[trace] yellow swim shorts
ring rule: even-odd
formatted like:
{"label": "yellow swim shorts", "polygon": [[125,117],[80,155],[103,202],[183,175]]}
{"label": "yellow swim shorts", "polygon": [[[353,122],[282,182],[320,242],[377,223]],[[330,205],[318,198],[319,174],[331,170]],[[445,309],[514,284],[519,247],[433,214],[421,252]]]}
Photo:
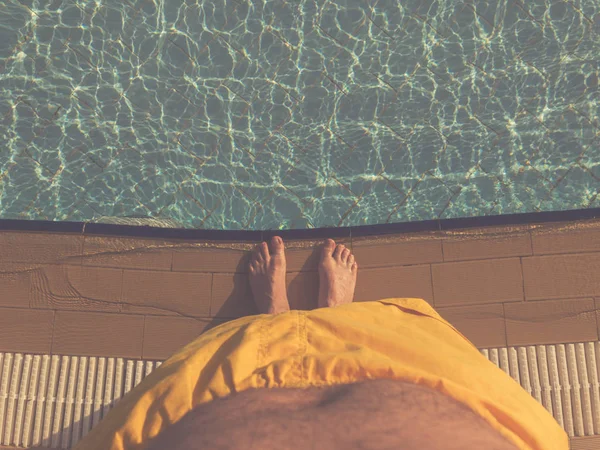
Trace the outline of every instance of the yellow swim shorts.
{"label": "yellow swim shorts", "polygon": [[275,315],[247,316],[225,323],[206,332],[174,354],[131,391],[76,445],[75,450],[140,450],[146,448],[151,440],[198,405],[251,388],[302,387],[353,383],[369,379],[397,379],[424,385],[450,396],[478,414],[500,433],[522,450],[565,450],[569,449],[568,436],[548,411],[508,375],[484,357],[472,343],[442,317],[424,300],[412,298],[390,298],[377,301],[352,303],[334,308],[322,308],[309,311],[291,311]]}

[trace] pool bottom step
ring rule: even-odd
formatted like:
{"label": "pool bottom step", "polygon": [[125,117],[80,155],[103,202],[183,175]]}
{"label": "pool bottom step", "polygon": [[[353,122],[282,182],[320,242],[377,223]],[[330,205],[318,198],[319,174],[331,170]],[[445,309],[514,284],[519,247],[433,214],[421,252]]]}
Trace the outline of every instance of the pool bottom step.
{"label": "pool bottom step", "polygon": [[[98,357],[12,353],[0,353],[0,450],[5,446],[58,448],[67,449],[76,445],[107,413],[126,394],[141,382],[145,376],[161,365],[162,361],[135,360],[111,357]],[[581,439],[585,437],[600,436],[600,342],[592,342],[480,349],[482,354],[514,379],[551,413],[571,438],[573,449],[600,448],[600,438]]]}

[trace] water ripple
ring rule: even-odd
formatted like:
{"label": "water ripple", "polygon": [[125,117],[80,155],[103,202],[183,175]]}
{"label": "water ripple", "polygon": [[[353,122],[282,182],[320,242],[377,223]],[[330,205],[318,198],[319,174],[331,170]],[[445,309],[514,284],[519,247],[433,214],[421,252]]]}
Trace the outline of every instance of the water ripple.
{"label": "water ripple", "polygon": [[0,4],[0,135],[4,144],[0,153],[0,217],[54,220],[89,220],[126,216],[168,218],[185,226],[222,229],[273,229],[355,225],[600,206],[600,135],[598,78],[600,69],[600,4],[593,0],[520,2],[375,1],[368,4],[354,0],[282,2],[150,0],[62,1],[17,0]]}

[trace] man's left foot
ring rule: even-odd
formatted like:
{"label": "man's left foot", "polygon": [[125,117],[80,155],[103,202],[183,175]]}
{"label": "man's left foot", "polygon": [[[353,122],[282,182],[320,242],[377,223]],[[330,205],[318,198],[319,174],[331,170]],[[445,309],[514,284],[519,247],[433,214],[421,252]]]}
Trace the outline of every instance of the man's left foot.
{"label": "man's left foot", "polygon": [[276,314],[290,310],[286,290],[286,264],[283,241],[280,237],[276,236],[271,239],[270,247],[264,241],[253,251],[249,265],[249,274],[252,293],[260,314]]}

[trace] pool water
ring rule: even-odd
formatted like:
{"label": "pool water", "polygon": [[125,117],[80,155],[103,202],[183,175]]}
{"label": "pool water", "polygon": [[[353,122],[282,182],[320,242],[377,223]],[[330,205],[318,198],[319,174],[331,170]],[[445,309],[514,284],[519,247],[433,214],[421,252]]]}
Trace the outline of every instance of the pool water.
{"label": "pool water", "polygon": [[493,2],[411,0],[269,1],[96,0],[92,1],[0,1],[0,218],[65,221],[101,221],[103,217],[145,217],[170,219],[184,227],[219,229],[273,229],[347,226],[513,213],[599,207],[600,171],[600,2],[596,0],[542,1],[501,0]]}

